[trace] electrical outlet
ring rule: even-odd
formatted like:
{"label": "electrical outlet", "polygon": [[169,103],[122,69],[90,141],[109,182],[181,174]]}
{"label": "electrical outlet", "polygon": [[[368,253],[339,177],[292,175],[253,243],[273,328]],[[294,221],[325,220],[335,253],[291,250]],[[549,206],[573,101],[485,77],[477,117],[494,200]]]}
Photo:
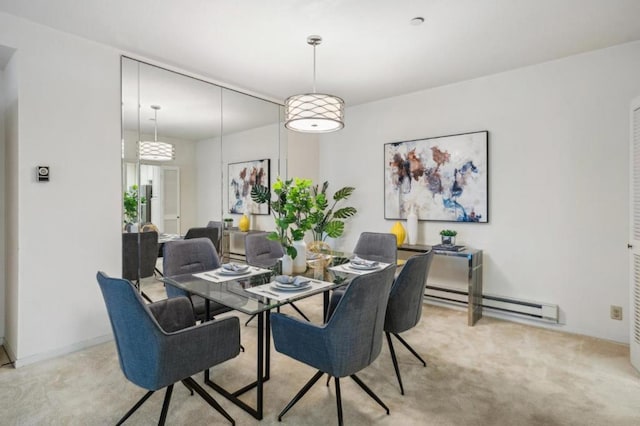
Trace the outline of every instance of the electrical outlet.
{"label": "electrical outlet", "polygon": [[611,305],[610,310],[610,315],[611,319],[618,320],[622,320],[623,315],[623,311],[621,306]]}

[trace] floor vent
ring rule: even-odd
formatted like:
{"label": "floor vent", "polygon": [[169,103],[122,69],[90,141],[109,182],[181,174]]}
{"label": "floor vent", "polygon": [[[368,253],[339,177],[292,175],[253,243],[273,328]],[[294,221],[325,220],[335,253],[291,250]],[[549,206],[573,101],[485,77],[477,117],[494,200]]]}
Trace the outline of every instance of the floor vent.
{"label": "floor vent", "polygon": [[[488,309],[527,318],[548,322],[558,323],[559,317],[558,305],[517,299],[487,294],[483,294],[483,299],[482,303],[483,309]],[[454,303],[458,305],[467,305],[468,295],[466,291],[457,288],[427,285],[425,293],[425,298],[435,300],[441,302]]]}

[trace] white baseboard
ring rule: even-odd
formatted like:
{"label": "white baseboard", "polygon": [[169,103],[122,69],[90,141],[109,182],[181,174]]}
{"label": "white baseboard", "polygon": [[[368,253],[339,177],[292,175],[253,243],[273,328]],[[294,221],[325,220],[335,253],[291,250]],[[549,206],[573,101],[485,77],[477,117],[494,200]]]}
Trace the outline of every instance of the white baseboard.
{"label": "white baseboard", "polygon": [[15,353],[5,346],[10,359],[15,360],[14,363],[15,369],[46,360],[55,358],[75,352],[113,340],[113,335],[111,334],[106,335],[80,342],[74,344],[63,348],[26,357],[16,360]]}

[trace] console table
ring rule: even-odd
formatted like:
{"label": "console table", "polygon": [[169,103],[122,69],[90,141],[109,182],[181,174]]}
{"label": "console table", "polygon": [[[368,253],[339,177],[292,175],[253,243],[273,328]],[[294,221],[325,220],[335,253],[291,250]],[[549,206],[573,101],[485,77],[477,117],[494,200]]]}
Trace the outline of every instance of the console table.
{"label": "console table", "polygon": [[223,229],[222,244],[222,254],[223,262],[236,261],[244,262],[246,260],[245,251],[245,238],[249,233],[262,232],[266,232],[264,231],[256,230],[242,231],[235,227],[227,229]]}
{"label": "console table", "polygon": [[[465,258],[468,270],[467,277],[467,286],[468,284],[467,298],[468,325],[473,326],[482,316],[482,250],[469,248],[461,251],[450,251],[434,250],[435,256],[444,256],[460,258]],[[405,244],[398,247],[398,251],[399,255],[403,254],[419,253],[428,251],[433,248],[428,245],[411,245]],[[456,293],[456,290],[440,286],[427,283],[425,288],[441,294],[452,293]],[[447,300],[447,296],[425,294],[426,297],[435,297],[443,300]],[[457,291],[458,295],[463,292]]]}

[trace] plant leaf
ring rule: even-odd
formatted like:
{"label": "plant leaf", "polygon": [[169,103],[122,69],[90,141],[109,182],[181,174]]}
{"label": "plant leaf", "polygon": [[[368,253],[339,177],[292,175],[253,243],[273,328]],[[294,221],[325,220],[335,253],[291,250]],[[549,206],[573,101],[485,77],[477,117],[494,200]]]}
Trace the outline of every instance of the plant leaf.
{"label": "plant leaf", "polygon": [[337,238],[341,236],[343,234],[344,230],[344,222],[335,220],[328,223],[327,224],[325,228],[325,231],[328,236],[332,238]]}
{"label": "plant leaf", "polygon": [[258,184],[253,186],[251,190],[251,197],[253,201],[259,204],[263,204],[269,202],[270,198],[270,192],[268,187],[263,185]]}
{"label": "plant leaf", "polygon": [[333,215],[336,219],[344,219],[352,216],[356,214],[357,210],[353,207],[345,207],[335,211]]}
{"label": "plant leaf", "polygon": [[335,192],[333,198],[336,202],[337,201],[344,199],[345,199],[351,195],[355,189],[354,187],[344,187]]}

